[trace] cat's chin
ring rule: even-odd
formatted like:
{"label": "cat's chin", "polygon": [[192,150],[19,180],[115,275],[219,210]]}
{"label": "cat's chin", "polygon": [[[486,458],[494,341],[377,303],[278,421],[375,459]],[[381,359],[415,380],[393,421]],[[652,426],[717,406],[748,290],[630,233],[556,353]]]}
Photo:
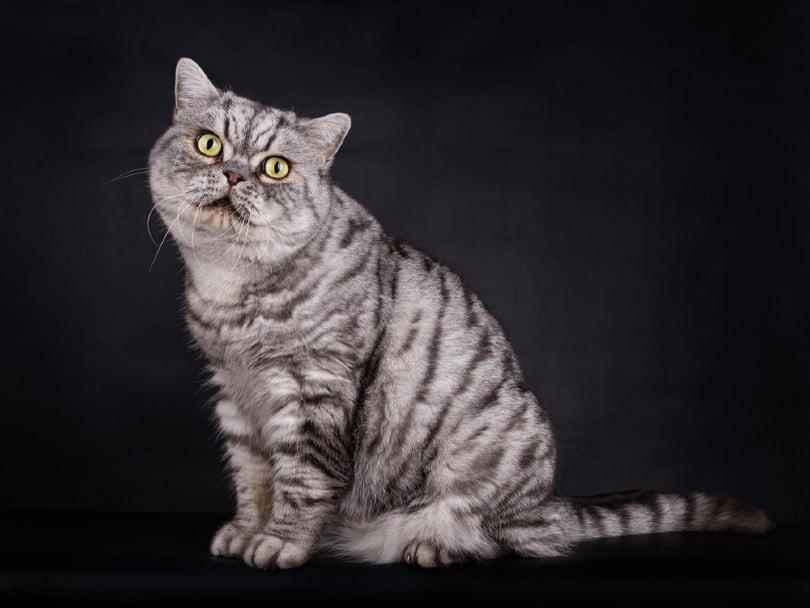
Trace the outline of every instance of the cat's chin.
{"label": "cat's chin", "polygon": [[242,220],[249,221],[249,219],[242,213],[228,196],[226,196],[215,200],[202,206],[203,208],[212,212],[218,212],[229,213]]}

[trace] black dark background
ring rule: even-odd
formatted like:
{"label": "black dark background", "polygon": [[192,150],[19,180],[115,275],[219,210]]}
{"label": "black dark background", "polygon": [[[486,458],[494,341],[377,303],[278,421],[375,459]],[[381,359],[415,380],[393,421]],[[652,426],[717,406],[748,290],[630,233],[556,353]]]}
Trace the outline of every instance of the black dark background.
{"label": "black dark background", "polygon": [[183,268],[169,242],[148,271],[155,249],[146,232],[150,199],[145,176],[114,178],[146,164],[148,150],[171,119],[174,62],[182,55],[197,59],[215,83],[252,98],[310,116],[341,110],[353,116],[353,128],[333,167],[334,180],[375,214],[390,233],[420,246],[461,273],[500,318],[558,431],[560,491],[582,494],[633,487],[702,489],[733,494],[768,509],[779,522],[806,521],[810,512],[808,435],[810,431],[808,138],[808,22],[799,4],[682,2],[538,3],[482,2],[444,8],[433,3],[197,2],[184,6],[170,3],[105,5],[29,3],[5,14],[1,26],[3,132],[3,388],[0,507],[19,509],[226,512],[230,506],[204,387],[203,363],[191,353],[180,313]]}

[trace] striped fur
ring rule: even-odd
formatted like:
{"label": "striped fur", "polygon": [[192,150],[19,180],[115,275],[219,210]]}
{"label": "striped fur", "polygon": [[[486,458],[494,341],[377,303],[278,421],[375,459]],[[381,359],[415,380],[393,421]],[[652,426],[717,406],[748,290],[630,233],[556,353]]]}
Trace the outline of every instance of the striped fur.
{"label": "striped fur", "polygon": [[[177,66],[175,121],[152,149],[150,181],[155,204],[184,258],[187,273],[186,310],[189,329],[208,362],[219,396],[216,412],[235,488],[237,507],[234,519],[215,535],[211,551],[263,568],[287,568],[302,564],[320,543],[354,559],[380,563],[404,561],[426,567],[503,555],[546,556],[562,554],[578,541],[605,536],[683,530],[762,532],[771,525],[763,513],[732,500],[701,494],[624,493],[587,499],[565,499],[554,494],[555,447],[548,416],[527,384],[501,326],[458,276],[422,252],[385,234],[374,217],[329,180],[329,167],[350,126],[349,116],[339,114],[307,120],[216,89],[193,61],[182,59]],[[261,161],[272,154],[288,158],[292,169],[286,178],[277,182],[261,174]],[[211,159],[196,152],[195,137],[208,130],[223,140],[223,156]],[[231,185],[224,172],[237,172],[246,179]]]}

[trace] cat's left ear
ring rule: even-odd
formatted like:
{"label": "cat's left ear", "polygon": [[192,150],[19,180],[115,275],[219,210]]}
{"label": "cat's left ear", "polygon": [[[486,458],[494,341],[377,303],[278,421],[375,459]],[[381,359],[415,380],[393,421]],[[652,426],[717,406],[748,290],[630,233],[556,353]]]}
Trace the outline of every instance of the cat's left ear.
{"label": "cat's left ear", "polygon": [[334,113],[318,118],[306,120],[303,124],[304,133],[310,141],[318,150],[322,166],[328,166],[341,146],[351,127],[351,117],[344,113]]}
{"label": "cat's left ear", "polygon": [[196,105],[211,101],[219,94],[218,89],[213,85],[199,65],[189,58],[181,58],[178,62],[176,67],[175,90],[175,111],[179,112],[192,105]]}

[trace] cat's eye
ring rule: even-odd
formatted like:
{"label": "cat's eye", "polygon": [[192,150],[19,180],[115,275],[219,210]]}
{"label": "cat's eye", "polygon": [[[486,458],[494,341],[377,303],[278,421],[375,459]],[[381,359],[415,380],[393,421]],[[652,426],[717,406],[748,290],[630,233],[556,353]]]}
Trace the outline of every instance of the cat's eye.
{"label": "cat's eye", "polygon": [[262,166],[262,171],[269,177],[273,179],[280,180],[287,176],[290,168],[287,160],[278,156],[270,156],[263,161]]}
{"label": "cat's eye", "polygon": [[202,154],[208,157],[216,157],[222,152],[222,142],[219,137],[212,133],[204,133],[197,138],[196,143],[197,150]]}

